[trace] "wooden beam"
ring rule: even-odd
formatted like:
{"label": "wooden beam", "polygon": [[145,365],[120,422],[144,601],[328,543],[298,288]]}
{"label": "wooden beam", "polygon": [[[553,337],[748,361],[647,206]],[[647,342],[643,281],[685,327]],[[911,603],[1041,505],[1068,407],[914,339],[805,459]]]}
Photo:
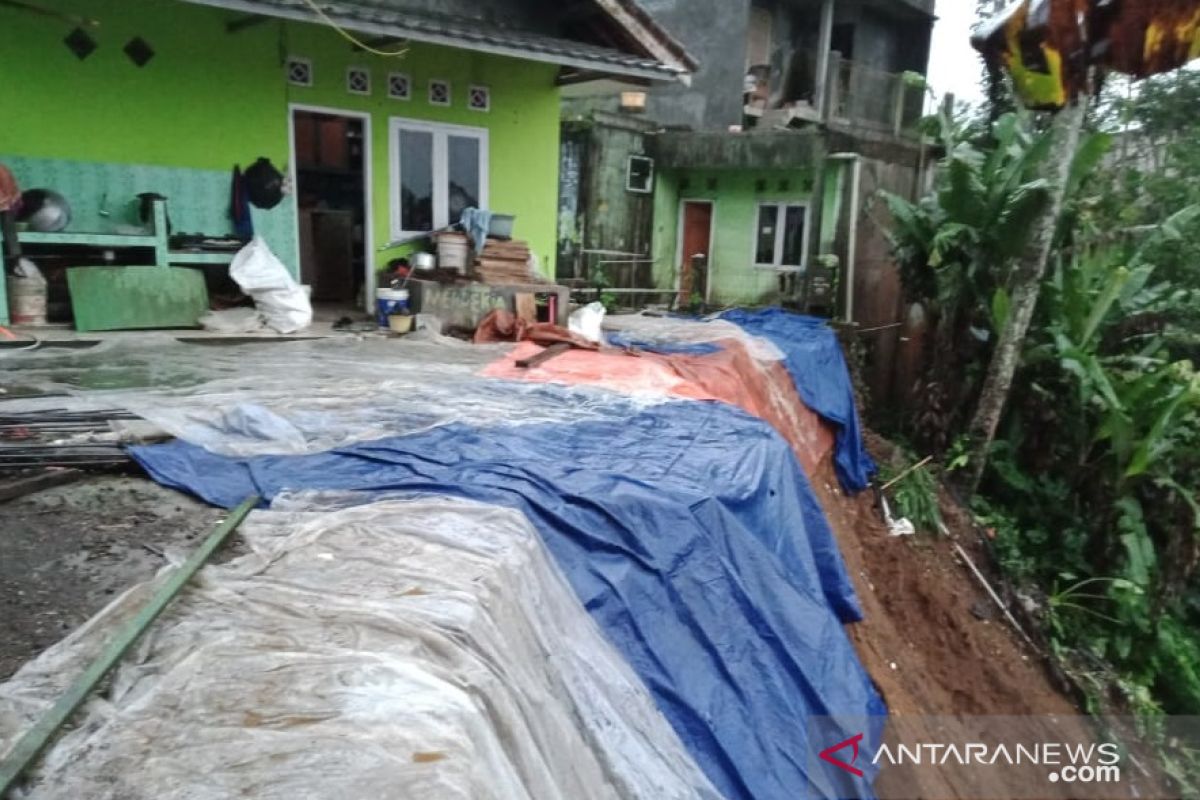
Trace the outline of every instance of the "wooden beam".
{"label": "wooden beam", "polygon": [[565,67],[560,70],[555,82],[557,86],[567,86],[602,79],[608,76],[596,72],[574,68]]}
{"label": "wooden beam", "polygon": [[250,14],[226,22],[226,31],[231,34],[239,32],[248,28],[256,26],[267,21],[268,18],[262,15]]}
{"label": "wooden beam", "polygon": [[556,78],[556,85],[561,87],[601,80],[611,80],[628,85],[649,87],[653,85],[653,81],[643,78],[592,70],[582,70],[570,67],[563,67]]}
{"label": "wooden beam", "polygon": [[564,342],[559,342],[550,345],[538,353],[529,357],[517,360],[514,364],[519,368],[533,368],[562,354],[571,349],[571,344]]}
{"label": "wooden beam", "polygon": [[66,484],[81,479],[85,473],[76,469],[63,469],[59,470],[48,470],[34,475],[0,483],[0,504],[36,492],[49,488]]}

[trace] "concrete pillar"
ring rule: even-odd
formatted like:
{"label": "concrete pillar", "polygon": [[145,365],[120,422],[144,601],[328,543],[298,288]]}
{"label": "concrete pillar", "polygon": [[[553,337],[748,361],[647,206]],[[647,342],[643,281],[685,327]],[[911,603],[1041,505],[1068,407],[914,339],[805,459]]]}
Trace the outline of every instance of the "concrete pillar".
{"label": "concrete pillar", "polygon": [[829,55],[831,47],[835,0],[823,0],[821,9],[817,47],[815,106],[818,113],[824,120],[826,112],[826,104],[829,94],[827,85],[830,79],[829,68]]}

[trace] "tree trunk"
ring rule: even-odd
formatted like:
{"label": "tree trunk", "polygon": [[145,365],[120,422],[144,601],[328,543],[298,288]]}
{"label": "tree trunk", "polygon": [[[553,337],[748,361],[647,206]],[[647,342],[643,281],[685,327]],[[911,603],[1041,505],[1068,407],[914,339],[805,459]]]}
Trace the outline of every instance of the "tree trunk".
{"label": "tree trunk", "polygon": [[1055,140],[1047,160],[1056,170],[1049,207],[1038,224],[1021,260],[1015,269],[1010,294],[1010,314],[996,344],[976,409],[968,430],[971,450],[964,489],[968,499],[977,490],[986,466],[988,453],[1009,394],[1026,335],[1036,306],[1062,208],[1071,162],[1078,145],[1087,109],[1087,94],[1082,92],[1076,103],[1061,110],[1053,119],[1052,128]]}

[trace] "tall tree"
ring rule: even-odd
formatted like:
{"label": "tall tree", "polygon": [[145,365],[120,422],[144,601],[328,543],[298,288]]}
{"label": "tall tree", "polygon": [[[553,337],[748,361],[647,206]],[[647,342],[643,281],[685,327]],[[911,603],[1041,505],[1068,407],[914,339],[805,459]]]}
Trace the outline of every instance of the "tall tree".
{"label": "tall tree", "polygon": [[987,462],[987,456],[1003,411],[1020,358],[1022,346],[1034,312],[1052,248],[1067,189],[1070,167],[1080,140],[1087,109],[1087,93],[1081,93],[1076,102],[1060,111],[1052,120],[1050,134],[1053,138],[1048,161],[1055,173],[1051,193],[1051,201],[1033,231],[1024,254],[1014,271],[1010,293],[1010,310],[1007,321],[1001,330],[968,432],[972,445],[964,489],[971,495],[977,489]]}

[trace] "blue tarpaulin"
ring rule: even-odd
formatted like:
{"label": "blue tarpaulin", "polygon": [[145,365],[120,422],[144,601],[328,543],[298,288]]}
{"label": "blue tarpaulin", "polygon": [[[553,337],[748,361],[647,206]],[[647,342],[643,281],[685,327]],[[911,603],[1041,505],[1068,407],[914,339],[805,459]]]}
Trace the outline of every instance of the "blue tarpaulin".
{"label": "blue tarpaulin", "polygon": [[606,332],[606,337],[609,344],[615,347],[639,349],[666,355],[684,354],[689,355],[706,355],[720,351],[721,347],[715,343],[703,342],[692,343],[678,342],[651,341],[638,338],[622,332]]}
{"label": "blue tarpaulin", "polygon": [[[808,742],[805,720],[833,714],[880,719],[886,711],[841,625],[860,616],[856,598],[828,525],[788,444],[768,424],[723,404],[670,402],[641,411],[627,419],[487,428],[456,424],[311,455],[228,458],[180,441],[131,450],[155,479],[229,508],[251,492],[269,499],[286,490],[339,489],[447,494],[520,509],[537,529],[586,608],[645,683],[659,707],[712,782],[726,797],[779,800],[828,795],[830,785],[845,786],[846,773],[832,777],[815,755],[827,742]],[[874,773],[867,764],[854,796],[869,797]],[[874,746],[879,728],[873,727],[863,745]]]}
{"label": "blue tarpaulin", "polygon": [[849,373],[840,344],[826,320],[791,313],[779,308],[759,310],[732,309],[721,314],[720,318],[737,324],[749,333],[768,339],[785,354],[786,366],[803,401],[816,413],[837,427],[835,468],[843,488],[849,492],[857,492],[867,487],[877,468],[864,445]]}

